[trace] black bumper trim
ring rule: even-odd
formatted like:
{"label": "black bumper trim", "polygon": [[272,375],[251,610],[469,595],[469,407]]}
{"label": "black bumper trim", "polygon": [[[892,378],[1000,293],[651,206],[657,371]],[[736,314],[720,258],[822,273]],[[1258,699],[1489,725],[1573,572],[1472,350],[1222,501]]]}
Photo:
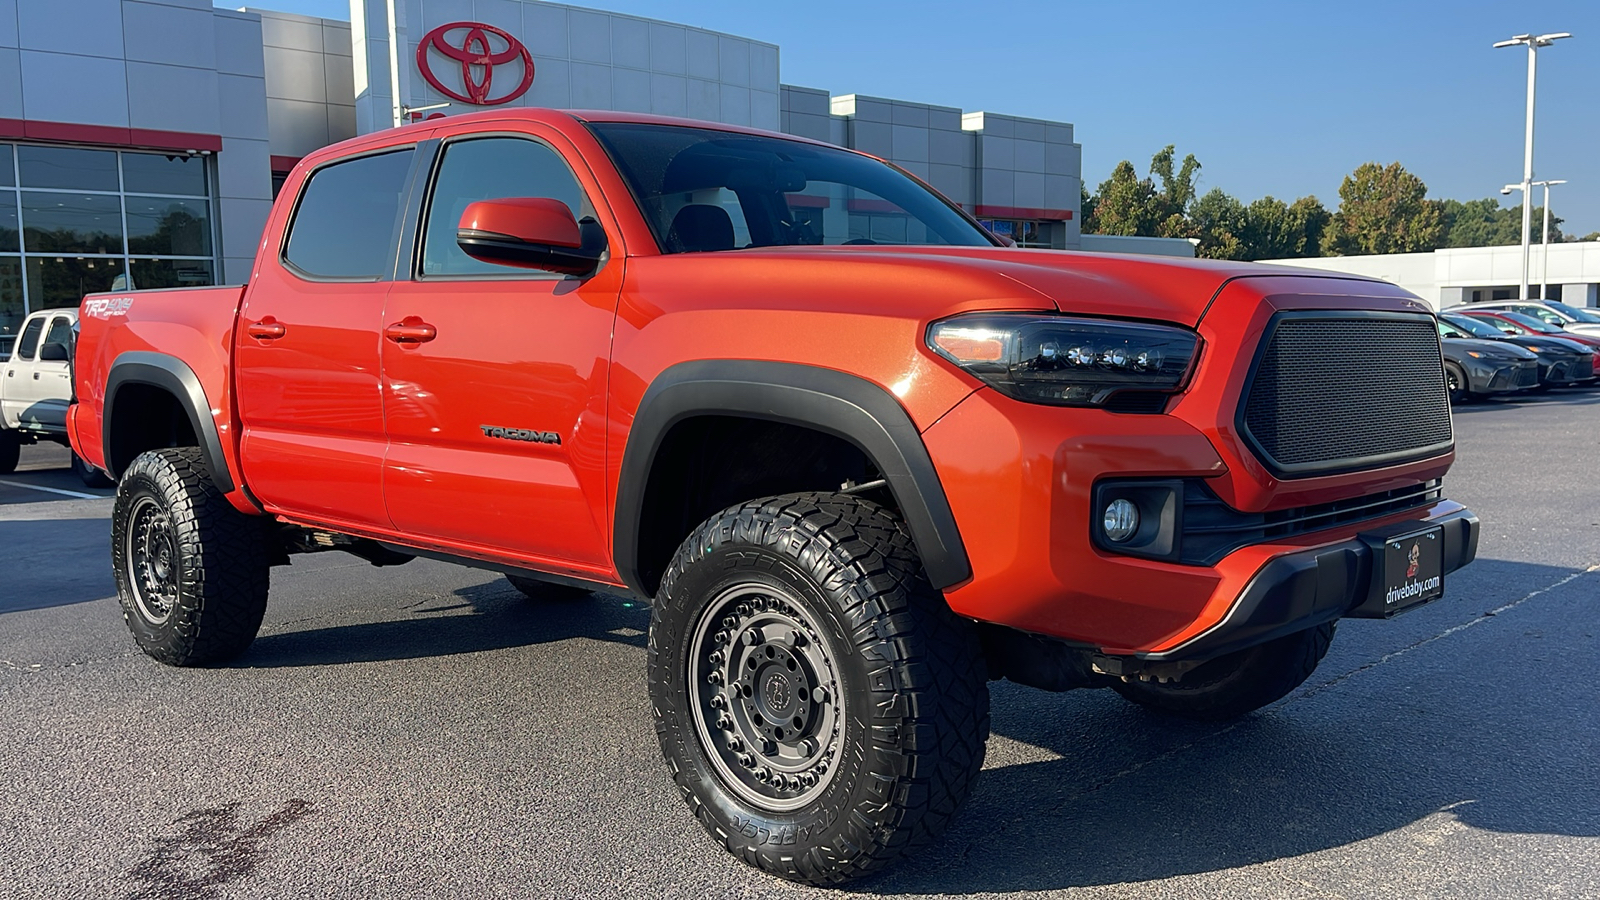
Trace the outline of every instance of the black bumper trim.
{"label": "black bumper trim", "polygon": [[[1136,658],[1150,662],[1205,660],[1253,646],[1349,615],[1366,598],[1372,574],[1372,552],[1360,538],[1277,557],[1257,572],[1223,620],[1211,629],[1169,651],[1135,654]],[[1440,517],[1406,522],[1408,528],[1442,525],[1443,540],[1442,572],[1447,575],[1472,561],[1476,556],[1480,521],[1470,510],[1462,509]]]}

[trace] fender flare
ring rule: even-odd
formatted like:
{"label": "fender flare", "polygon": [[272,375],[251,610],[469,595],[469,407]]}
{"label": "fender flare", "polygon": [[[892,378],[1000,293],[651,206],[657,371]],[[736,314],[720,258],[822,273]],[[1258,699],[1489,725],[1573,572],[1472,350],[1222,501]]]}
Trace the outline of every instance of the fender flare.
{"label": "fender flare", "polygon": [[102,448],[107,469],[114,479],[121,474],[112,453],[117,397],[121,387],[128,384],[142,384],[161,388],[173,396],[187,415],[193,431],[200,441],[200,448],[212,481],[224,493],[234,491],[235,483],[228,469],[216,423],[210,414],[211,406],[197,376],[185,362],[170,355],[145,351],[128,351],[117,356],[110,369],[106,385],[103,417]]}
{"label": "fender flare", "polygon": [[639,564],[640,528],[646,489],[659,447],[675,424],[700,415],[741,416],[811,428],[845,440],[861,450],[884,476],[911,533],[932,586],[943,590],[970,578],[970,563],[950,505],[921,436],[903,407],[889,392],[863,378],[840,371],[796,364],[753,360],[702,360],[679,363],[663,371],[645,392],[632,423],[620,470],[614,521],[613,557],[624,583],[645,597],[654,594],[644,583]]}

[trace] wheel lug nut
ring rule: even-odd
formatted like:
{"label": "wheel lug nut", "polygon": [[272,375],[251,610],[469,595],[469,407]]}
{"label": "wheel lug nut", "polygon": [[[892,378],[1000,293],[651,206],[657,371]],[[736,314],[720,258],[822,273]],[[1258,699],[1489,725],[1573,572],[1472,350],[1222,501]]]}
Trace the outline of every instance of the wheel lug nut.
{"label": "wheel lug nut", "polygon": [[725,713],[719,715],[716,721],[717,727],[721,730],[732,730],[733,726],[733,722],[730,716]]}
{"label": "wheel lug nut", "polygon": [[728,739],[728,746],[731,751],[735,753],[741,753],[744,749],[744,742],[738,735],[731,735]]}
{"label": "wheel lug nut", "polygon": [[713,665],[720,665],[725,661],[725,656],[721,650],[717,650],[708,655],[708,661]]}
{"label": "wheel lug nut", "polygon": [[710,699],[709,704],[713,709],[724,709],[727,705],[727,701],[724,695],[719,693],[715,695]]}
{"label": "wheel lug nut", "polygon": [[744,632],[742,639],[743,643],[747,646],[755,646],[761,644],[764,640],[764,636],[759,627],[753,627]]}
{"label": "wheel lug nut", "polygon": [[783,637],[783,642],[788,646],[792,648],[802,646],[805,641],[805,637],[797,630],[792,629],[787,631]]}
{"label": "wheel lug nut", "polygon": [[714,685],[719,685],[723,682],[723,677],[720,671],[712,670],[707,676],[707,680]]}
{"label": "wheel lug nut", "polygon": [[763,766],[756,770],[755,776],[760,782],[767,783],[771,781],[772,775],[771,771],[767,767]]}
{"label": "wheel lug nut", "polygon": [[817,744],[815,740],[811,738],[806,738],[800,742],[797,749],[804,756],[809,756],[815,753],[817,749]]}
{"label": "wheel lug nut", "polygon": [[817,687],[812,692],[812,699],[819,704],[828,702],[830,694],[825,688]]}
{"label": "wheel lug nut", "polygon": [[768,737],[761,742],[760,748],[763,755],[770,756],[775,755],[778,750],[777,743]]}
{"label": "wheel lug nut", "polygon": [[755,757],[747,753],[738,755],[737,759],[741,766],[748,769],[755,767]]}

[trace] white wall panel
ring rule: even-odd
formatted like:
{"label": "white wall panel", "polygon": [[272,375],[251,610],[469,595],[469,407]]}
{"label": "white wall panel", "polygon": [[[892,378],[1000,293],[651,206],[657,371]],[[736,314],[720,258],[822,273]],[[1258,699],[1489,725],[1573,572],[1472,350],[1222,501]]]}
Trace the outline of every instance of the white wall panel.
{"label": "white wall panel", "polygon": [[265,85],[264,79],[238,75],[218,74],[218,99],[220,134],[225,138],[240,138],[254,140],[265,140],[269,137],[267,123]]}
{"label": "white wall panel", "polygon": [[187,9],[163,4],[127,0],[122,6],[125,55],[130,60],[212,69],[216,67],[214,27],[214,15],[208,10]]}
{"label": "white wall panel", "polygon": [[676,75],[656,73],[651,75],[651,103],[650,112],[660,115],[684,117],[688,115],[688,103],[687,99],[688,83],[686,78]]}
{"label": "white wall panel", "polygon": [[[610,17],[603,13],[574,9],[569,9],[569,55],[572,60],[607,64],[611,62]],[[575,88],[579,80],[575,76],[574,81]]]}
{"label": "white wall panel", "polygon": [[17,0],[0,0],[0,48],[7,47],[16,48],[18,44]]}
{"label": "white wall panel", "polygon": [[271,98],[308,101],[322,103],[327,102],[326,79],[323,54],[319,51],[296,50],[269,45],[263,48],[267,96]]}
{"label": "white wall panel", "polygon": [[126,65],[129,127],[216,135],[221,131],[217,74],[213,71],[183,67],[129,61]]}
{"label": "white wall panel", "polygon": [[270,156],[267,141],[224,138],[222,150],[217,154],[217,195],[222,198],[235,198],[258,199],[265,196],[270,196],[271,178]]}
{"label": "white wall panel", "polygon": [[686,37],[687,65],[687,73],[690,77],[714,81],[719,80],[719,56],[718,35],[699,29],[688,29]]}
{"label": "white wall panel", "polygon": [[218,71],[224,73],[260,77],[264,77],[264,62],[261,23],[259,17],[249,14],[227,13],[220,11],[213,13],[213,28],[215,55]]}
{"label": "white wall panel", "polygon": [[774,92],[750,90],[750,126],[752,127],[775,131],[779,130],[779,96]]}
{"label": "white wall panel", "polygon": [[652,110],[651,83],[651,74],[646,71],[618,67],[612,69],[612,108],[618,110],[647,113]]}
{"label": "white wall panel", "polygon": [[570,103],[574,108],[585,109],[609,109],[612,101],[611,86],[611,70],[609,66],[573,61],[570,70],[571,98]]}
{"label": "white wall panel", "polygon": [[[119,58],[101,58],[22,50],[20,60],[24,118],[42,121],[128,127],[128,100],[125,63]],[[82,90],[82,84],[94,84],[94,90]]]}
{"label": "white wall panel", "polygon": [[573,106],[570,82],[570,63],[564,59],[535,59],[536,77],[524,99],[524,105],[531,106],[557,108]]}
{"label": "white wall panel", "polygon": [[121,59],[123,54],[123,28],[121,0],[19,0],[16,7],[16,19],[19,47],[35,51],[48,51],[96,57]]}
{"label": "white wall panel", "polygon": [[624,16],[612,16],[610,24],[611,30],[611,58],[614,66],[646,70],[651,69],[650,50],[650,34],[649,23],[643,20]]}
{"label": "white wall panel", "polygon": [[522,31],[524,43],[533,55],[566,59],[569,55],[568,40],[569,27],[567,10],[563,7],[539,3],[524,4],[522,19],[523,25]]}
{"label": "white wall panel", "polygon": [[0,118],[20,119],[24,118],[24,110],[21,75],[20,54],[18,50],[10,48],[0,48]]}
{"label": "white wall panel", "polygon": [[649,27],[649,44],[651,68],[653,72],[678,75],[687,73],[686,49],[688,28],[657,22],[650,22]]}

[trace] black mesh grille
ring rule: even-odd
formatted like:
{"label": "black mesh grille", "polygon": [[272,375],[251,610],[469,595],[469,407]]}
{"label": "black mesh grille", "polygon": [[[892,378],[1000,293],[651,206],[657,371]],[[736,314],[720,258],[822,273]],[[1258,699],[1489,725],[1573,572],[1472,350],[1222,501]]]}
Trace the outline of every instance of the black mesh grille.
{"label": "black mesh grille", "polygon": [[1277,317],[1261,352],[1241,415],[1241,425],[1268,465],[1282,475],[1299,476],[1392,463],[1441,451],[1453,442],[1451,421],[1436,327],[1431,317],[1334,314],[1287,314]]}
{"label": "black mesh grille", "polygon": [[1594,375],[1593,364],[1593,357],[1589,356],[1581,359],[1573,365],[1573,375],[1575,379],[1580,380],[1588,379]]}
{"label": "black mesh grille", "polygon": [[1521,387],[1525,387],[1537,385],[1538,381],[1538,369],[1536,361],[1528,361],[1519,367],[1518,372],[1517,385]]}

